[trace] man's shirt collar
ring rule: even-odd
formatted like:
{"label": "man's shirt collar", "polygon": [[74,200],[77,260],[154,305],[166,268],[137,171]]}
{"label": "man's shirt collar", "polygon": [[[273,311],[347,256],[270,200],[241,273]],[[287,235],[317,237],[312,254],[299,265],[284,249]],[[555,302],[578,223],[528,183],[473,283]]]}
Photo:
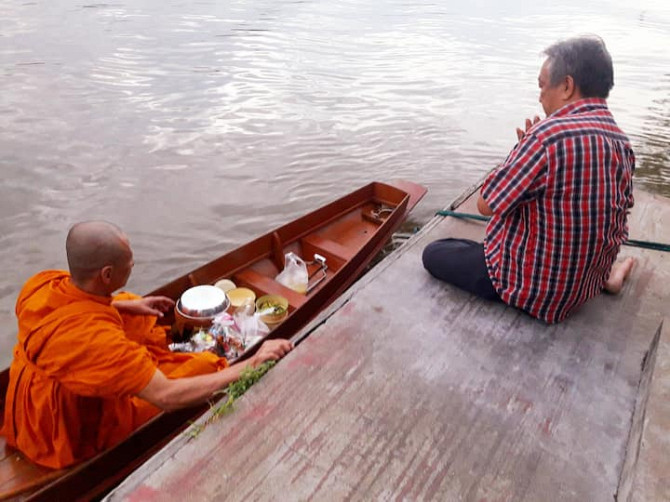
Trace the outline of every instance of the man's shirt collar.
{"label": "man's shirt collar", "polygon": [[562,107],[549,116],[550,118],[558,117],[600,109],[607,109],[607,104],[605,99],[601,98],[584,98],[568,104]]}

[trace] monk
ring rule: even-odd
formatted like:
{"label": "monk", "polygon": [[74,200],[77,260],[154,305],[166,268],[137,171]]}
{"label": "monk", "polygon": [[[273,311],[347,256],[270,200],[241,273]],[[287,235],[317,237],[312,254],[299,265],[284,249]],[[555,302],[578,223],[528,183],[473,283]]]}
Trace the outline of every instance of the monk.
{"label": "monk", "polygon": [[293,348],[288,340],[267,340],[249,361],[229,366],[226,360],[211,353],[187,354],[170,352],[166,345],[165,327],[156,326],[156,320],[173,307],[174,301],[165,297],[140,297],[126,293],[113,296],[127,281],[133,266],[133,256],[128,239],[119,228],[108,222],[90,221],[74,225],[67,235],[66,248],[69,271],[47,271],[39,273],[27,281],[17,299],[18,339],[10,372],[2,431],[9,445],[18,449],[38,465],[54,468],[63,468],[85,460],[122,441],[134,430],[161,410],[173,410],[206,402],[217,391],[239,378],[241,372],[246,366],[256,367],[265,361],[278,360]]}

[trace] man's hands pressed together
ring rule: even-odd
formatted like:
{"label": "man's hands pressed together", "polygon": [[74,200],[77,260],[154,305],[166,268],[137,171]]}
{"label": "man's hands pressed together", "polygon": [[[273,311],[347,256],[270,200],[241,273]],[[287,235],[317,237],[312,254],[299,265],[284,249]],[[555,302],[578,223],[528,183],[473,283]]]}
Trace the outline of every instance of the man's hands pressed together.
{"label": "man's hands pressed together", "polygon": [[532,120],[527,118],[525,121],[525,130],[521,128],[517,128],[516,131],[517,137],[519,141],[521,140],[532,126],[536,124],[541,120],[539,116],[535,115]]}

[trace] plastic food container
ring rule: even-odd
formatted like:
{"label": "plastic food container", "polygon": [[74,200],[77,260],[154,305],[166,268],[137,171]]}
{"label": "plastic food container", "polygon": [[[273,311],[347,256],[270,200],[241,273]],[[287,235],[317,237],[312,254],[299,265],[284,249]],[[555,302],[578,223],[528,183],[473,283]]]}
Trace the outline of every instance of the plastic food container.
{"label": "plastic food container", "polygon": [[282,321],[287,317],[289,302],[285,297],[278,295],[266,295],[256,299],[256,312],[260,315],[260,320],[269,325],[276,324]]}
{"label": "plastic food container", "polygon": [[213,284],[225,292],[231,291],[229,290],[236,288],[236,285],[232,280],[228,279],[222,279]]}
{"label": "plastic food container", "polygon": [[252,289],[242,287],[238,287],[230,290],[226,293],[225,293],[230,301],[230,305],[233,309],[239,307],[244,304],[249,302],[253,305],[256,298],[256,295]]}

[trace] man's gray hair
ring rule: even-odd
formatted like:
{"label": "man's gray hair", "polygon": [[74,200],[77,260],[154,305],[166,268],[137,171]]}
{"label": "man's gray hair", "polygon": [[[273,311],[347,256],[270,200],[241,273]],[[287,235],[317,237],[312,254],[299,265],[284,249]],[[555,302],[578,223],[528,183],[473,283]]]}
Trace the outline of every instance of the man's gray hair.
{"label": "man's gray hair", "polygon": [[571,76],[583,97],[592,97],[607,98],[614,83],[613,78],[613,67],[611,57],[603,41],[600,37],[589,35],[569,39],[557,42],[544,50],[549,60],[549,69],[550,83],[553,87],[558,84],[567,76]]}

